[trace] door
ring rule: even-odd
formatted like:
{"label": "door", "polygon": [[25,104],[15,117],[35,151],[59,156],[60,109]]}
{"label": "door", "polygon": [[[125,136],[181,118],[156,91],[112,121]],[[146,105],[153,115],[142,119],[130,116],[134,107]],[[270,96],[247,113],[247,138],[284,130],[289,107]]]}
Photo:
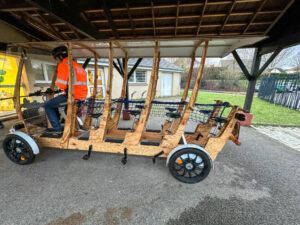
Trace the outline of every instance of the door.
{"label": "door", "polygon": [[161,78],[160,91],[161,96],[171,96],[172,94],[172,74],[168,73],[163,73],[160,78]]}

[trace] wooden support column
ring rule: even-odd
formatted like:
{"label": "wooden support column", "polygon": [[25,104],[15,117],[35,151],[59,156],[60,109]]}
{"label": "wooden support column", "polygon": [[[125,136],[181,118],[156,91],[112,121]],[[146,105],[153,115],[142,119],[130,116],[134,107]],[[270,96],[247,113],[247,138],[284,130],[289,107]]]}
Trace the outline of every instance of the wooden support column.
{"label": "wooden support column", "polygon": [[18,119],[23,121],[23,115],[21,109],[20,89],[21,87],[22,74],[25,58],[25,56],[23,52],[21,54],[20,62],[19,60],[18,70],[16,78],[14,93],[14,99],[13,97],[14,105],[15,109],[18,116]]}
{"label": "wooden support column", "polygon": [[108,125],[110,119],[111,109],[111,95],[112,91],[113,73],[113,51],[112,44],[110,41],[109,46],[109,71],[107,84],[106,93],[105,97],[103,114],[101,120],[99,127],[97,130],[92,130],[90,134],[90,140],[95,140],[95,142],[103,142],[106,134],[107,133]]}
{"label": "wooden support column", "polygon": [[189,87],[190,87],[190,83],[192,78],[193,70],[196,54],[196,52],[198,48],[201,44],[202,42],[203,44],[203,41],[199,41],[195,46],[192,53],[191,58],[191,62],[189,70],[188,75],[185,86],[184,91],[182,96],[181,101],[185,101],[188,95]]}
{"label": "wooden support column", "polygon": [[76,107],[74,97],[74,85],[73,87],[74,77],[73,59],[72,52],[72,45],[68,43],[68,68],[69,72],[68,87],[67,111],[67,115],[66,117],[63,135],[61,139],[61,147],[63,148],[67,148],[69,140],[74,130],[76,117]]}
{"label": "wooden support column", "polygon": [[[97,56],[94,52],[94,72],[93,87],[92,100],[95,101],[96,99],[97,94],[98,80],[98,64],[97,66],[98,60]],[[94,102],[91,103],[92,105],[90,114],[86,116],[84,123],[84,128],[89,129],[91,126],[92,122],[92,118],[91,114],[93,113],[94,109]]]}
{"label": "wooden support column", "polygon": [[159,66],[160,59],[160,55],[158,43],[157,41],[156,44],[154,54],[153,67],[151,75],[150,82],[148,89],[147,96],[145,102],[144,108],[141,113],[140,116],[139,120],[136,125],[134,132],[130,132],[126,134],[124,142],[125,145],[138,145],[140,142],[143,133],[147,123],[148,118],[150,114],[151,109],[152,101],[154,97],[155,96],[157,83]]}
{"label": "wooden support column", "polygon": [[[125,56],[125,57],[123,60],[123,78],[121,94],[120,98],[123,100],[126,96],[126,91],[128,79],[128,56],[126,51]],[[123,104],[121,103],[117,103],[116,111],[115,111],[110,128],[109,128],[110,130],[115,129],[116,129],[122,112],[122,108]]]}
{"label": "wooden support column", "polygon": [[202,51],[201,63],[198,71],[194,87],[188,104],[185,109],[179,124],[177,128],[175,133],[170,135],[169,134],[164,136],[161,145],[162,149],[163,148],[169,149],[166,151],[165,149],[165,154],[169,153],[169,151],[170,151],[177,146],[181,138],[182,134],[183,134],[191,113],[194,107],[197,97],[199,89],[203,75],[206,57],[208,46],[209,41],[207,40],[206,39],[205,44],[205,45]]}

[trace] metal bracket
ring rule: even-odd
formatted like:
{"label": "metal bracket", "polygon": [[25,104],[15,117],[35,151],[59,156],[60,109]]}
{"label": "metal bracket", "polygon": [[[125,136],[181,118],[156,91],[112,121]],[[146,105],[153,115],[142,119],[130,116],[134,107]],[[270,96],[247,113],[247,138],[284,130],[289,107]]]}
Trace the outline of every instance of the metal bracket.
{"label": "metal bracket", "polygon": [[121,161],[124,166],[127,162],[127,148],[124,148],[124,156]]}
{"label": "metal bracket", "polygon": [[84,155],[82,159],[87,160],[89,159],[91,155],[92,149],[92,147],[94,146],[90,145],[88,151],[88,153]]}
{"label": "metal bracket", "polygon": [[165,153],[163,152],[165,151],[162,151],[153,156],[152,161],[154,165],[156,162],[156,158]]}

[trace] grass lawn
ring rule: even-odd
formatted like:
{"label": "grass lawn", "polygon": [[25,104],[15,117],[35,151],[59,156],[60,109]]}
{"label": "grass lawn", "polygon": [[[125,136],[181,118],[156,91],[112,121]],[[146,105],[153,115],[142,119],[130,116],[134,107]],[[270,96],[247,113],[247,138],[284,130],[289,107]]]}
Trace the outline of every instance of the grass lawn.
{"label": "grass lawn", "polygon": [[[285,125],[300,126],[300,112],[296,110],[289,109],[289,108],[277,105],[272,104],[266,101],[264,101],[256,97],[255,96],[252,105],[251,112],[254,115],[253,124],[257,124],[280,125]],[[237,94],[221,93],[209,92],[201,91],[200,89],[197,100],[198,103],[211,103],[215,100],[229,101],[233,105],[237,105],[243,107],[245,95]]]}

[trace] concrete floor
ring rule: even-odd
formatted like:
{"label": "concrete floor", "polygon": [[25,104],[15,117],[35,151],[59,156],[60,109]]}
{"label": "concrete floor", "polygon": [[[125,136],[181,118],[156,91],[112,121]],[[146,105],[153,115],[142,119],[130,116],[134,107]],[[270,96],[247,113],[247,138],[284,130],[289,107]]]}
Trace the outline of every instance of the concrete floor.
{"label": "concrete floor", "polygon": [[[180,183],[170,175],[163,159],[159,159],[154,166],[151,159],[142,157],[129,157],[125,167],[120,162],[122,155],[115,155],[95,153],[88,162],[81,159],[85,152],[78,151],[65,151],[49,149],[45,150],[38,156],[33,164],[26,166],[20,166],[8,161],[1,148],[0,155],[0,225],[80,225],[95,224],[112,225],[141,224],[158,225],[163,224],[172,225],[183,224],[204,225],[237,224],[242,225],[255,224],[263,224],[300,225],[300,153],[259,133],[252,128],[243,128],[241,132],[242,146],[238,147],[231,143],[227,144],[215,163],[215,170],[203,181],[197,184],[191,185]],[[3,139],[5,131],[1,130],[0,139]]]}

